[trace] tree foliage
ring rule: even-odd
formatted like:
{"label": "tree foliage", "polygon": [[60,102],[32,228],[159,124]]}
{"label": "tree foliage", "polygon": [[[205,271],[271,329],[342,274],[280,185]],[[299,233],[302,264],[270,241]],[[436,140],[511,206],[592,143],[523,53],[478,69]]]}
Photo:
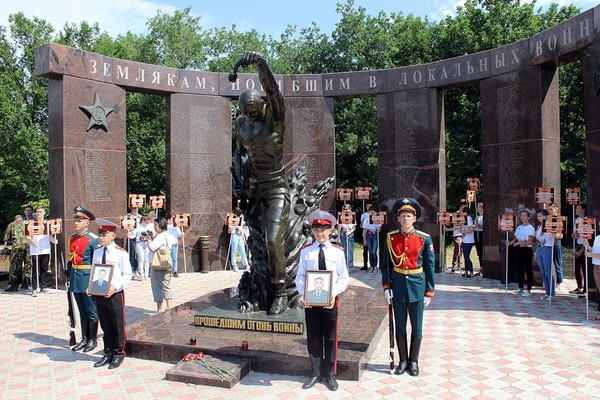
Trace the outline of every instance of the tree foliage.
{"label": "tree foliage", "polygon": [[[353,0],[337,4],[338,21],[331,35],[325,33],[314,23],[307,27],[290,26],[277,38],[266,36],[256,29],[241,31],[235,26],[209,29],[187,8],[170,13],[159,12],[147,21],[148,33],[140,35],[129,33],[112,38],[96,24],[68,24],[58,31],[40,17],[28,19],[21,13],[10,15],[10,27],[0,27],[0,136],[5,150],[0,153],[0,196],[5,212],[0,218],[0,226],[4,226],[24,203],[48,198],[48,172],[47,79],[34,76],[34,50],[38,46],[51,41],[113,57],[152,64],[217,72],[228,72],[246,50],[260,51],[267,57],[274,72],[280,74],[307,74],[384,69],[417,64],[483,51],[524,39],[576,15],[580,11],[573,6],[561,7],[554,4],[543,10],[533,3],[521,4],[519,0],[468,0],[456,9],[456,14],[438,22],[400,13],[369,15],[364,8],[355,6]],[[127,96],[127,179],[130,191],[153,194],[166,191],[165,142],[168,120],[165,97],[131,92]],[[374,98],[338,99],[335,103],[337,185],[347,187],[368,185],[377,188],[377,139],[376,108]],[[481,176],[481,134],[479,92],[477,87],[447,89],[444,94],[446,135],[448,208],[452,209],[464,194],[466,177]],[[562,148],[562,185],[585,187],[585,174],[582,66],[580,60],[560,67],[560,88]]]}

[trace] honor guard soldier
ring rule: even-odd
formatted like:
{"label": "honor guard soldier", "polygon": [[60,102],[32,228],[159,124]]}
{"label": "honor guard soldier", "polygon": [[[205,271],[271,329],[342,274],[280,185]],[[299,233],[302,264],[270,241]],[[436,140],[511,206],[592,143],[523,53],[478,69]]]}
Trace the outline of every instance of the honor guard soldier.
{"label": "honor guard soldier", "polygon": [[332,291],[329,305],[323,307],[309,306],[303,296],[300,301],[305,308],[305,314],[307,334],[307,345],[312,367],[312,376],[303,384],[302,389],[311,388],[323,378],[328,389],[335,391],[339,386],[335,378],[337,355],[337,323],[339,302],[337,296],[346,289],[349,279],[343,248],[329,242],[330,236],[336,224],[336,218],[328,212],[318,210],[312,212],[308,218],[311,224],[315,241],[301,249],[299,266],[295,281],[297,289],[302,296],[305,291],[307,270],[332,270],[331,281],[331,287]]}
{"label": "honor guard soldier", "polygon": [[69,255],[66,275],[69,285],[69,289],[73,294],[79,311],[82,336],[81,341],[71,349],[74,351],[83,350],[83,352],[89,352],[97,347],[98,315],[95,303],[92,298],[86,295],[86,291],[89,283],[93,252],[98,245],[98,236],[89,230],[90,221],[94,221],[95,217],[90,210],[83,206],[76,206],[74,209],[74,220],[75,232],[69,238],[68,243]]}
{"label": "honor guard soldier", "polygon": [[94,296],[100,322],[104,335],[104,349],[102,359],[94,364],[94,368],[108,365],[109,369],[119,368],[125,356],[125,343],[126,339],[125,332],[126,322],[125,317],[123,288],[131,281],[132,271],[128,253],[114,242],[116,234],[117,225],[109,221],[98,219],[99,228],[98,232],[100,247],[96,248],[93,255],[93,265],[104,264],[112,265],[112,275],[106,295],[102,296]]}
{"label": "honor guard soldier", "polygon": [[[401,229],[388,232],[386,243],[386,255],[382,263],[382,282],[385,294],[388,300],[393,302],[393,310],[395,317],[395,333],[400,359],[399,365],[395,370],[395,374],[401,375],[405,372],[412,376],[417,376],[419,372],[418,361],[422,337],[422,331],[424,307],[428,306],[434,296],[434,273],[435,255],[431,237],[426,233],[416,230],[413,225],[421,214],[421,207],[415,199],[405,198],[395,203],[392,211],[397,217]],[[410,353],[408,352],[407,333],[407,317],[411,317],[411,334]]]}

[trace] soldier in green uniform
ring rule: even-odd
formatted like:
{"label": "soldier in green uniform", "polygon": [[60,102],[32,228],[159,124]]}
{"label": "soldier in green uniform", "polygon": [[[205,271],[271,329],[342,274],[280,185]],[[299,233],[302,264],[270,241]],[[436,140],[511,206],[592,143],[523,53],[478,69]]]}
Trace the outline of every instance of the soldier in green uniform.
{"label": "soldier in green uniform", "polygon": [[98,236],[89,230],[89,222],[95,220],[94,216],[85,206],[76,206],[74,209],[74,217],[75,232],[69,238],[68,244],[69,258],[67,265],[67,278],[69,282],[69,289],[73,294],[79,311],[82,336],[81,342],[72,348],[73,351],[83,350],[83,352],[88,352],[97,347],[98,318],[98,314],[95,302],[91,297],[87,296],[86,291],[89,284],[93,253],[98,246]]}
{"label": "soldier in green uniform", "polygon": [[4,291],[11,292],[17,292],[23,280],[24,271],[23,268],[24,262],[27,258],[27,239],[25,231],[25,224],[21,216],[17,215],[12,223],[10,223],[6,231],[4,240],[8,244],[10,244],[11,248],[9,275],[9,287]]}
{"label": "soldier in green uniform", "polygon": [[[423,315],[424,307],[428,306],[434,296],[434,286],[435,254],[430,234],[416,230],[413,225],[421,214],[421,207],[415,199],[405,198],[395,203],[393,213],[397,216],[400,230],[395,230],[388,233],[386,243],[386,253],[382,263],[382,282],[385,294],[389,302],[393,302],[393,309],[395,320],[395,333],[400,359],[399,365],[395,370],[395,374],[401,375],[405,372],[412,376],[417,376],[419,372],[418,361],[422,337]],[[410,353],[408,352],[407,333],[407,322],[409,316],[411,323],[411,334]]]}

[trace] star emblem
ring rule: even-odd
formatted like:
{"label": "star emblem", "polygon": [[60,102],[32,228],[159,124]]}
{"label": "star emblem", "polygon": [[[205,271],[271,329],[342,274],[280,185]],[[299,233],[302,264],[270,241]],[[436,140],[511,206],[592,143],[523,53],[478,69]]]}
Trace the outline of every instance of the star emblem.
{"label": "star emblem", "polygon": [[401,201],[405,204],[411,203],[409,202],[411,201],[407,198],[405,198]]}
{"label": "star emblem", "polygon": [[103,107],[100,101],[99,97],[97,93],[95,93],[94,100],[94,104],[90,106],[79,106],[79,108],[85,112],[90,118],[88,126],[86,132],[90,130],[93,126],[98,126],[108,132],[108,128],[106,118],[114,109],[110,108]]}

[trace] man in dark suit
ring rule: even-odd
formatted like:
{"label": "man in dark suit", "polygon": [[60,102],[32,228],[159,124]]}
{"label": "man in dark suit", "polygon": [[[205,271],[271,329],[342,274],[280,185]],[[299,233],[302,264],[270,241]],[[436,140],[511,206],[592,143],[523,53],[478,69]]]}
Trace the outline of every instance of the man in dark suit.
{"label": "man in dark suit", "polygon": [[314,290],[309,291],[307,294],[306,301],[309,303],[315,303],[319,304],[324,303],[330,304],[329,291],[323,289],[324,284],[324,280],[320,277],[316,277],[314,280]]}
{"label": "man in dark suit", "polygon": [[[401,375],[405,372],[412,376],[419,375],[418,360],[422,338],[422,332],[424,308],[428,306],[434,296],[435,255],[431,237],[427,233],[416,230],[413,225],[421,214],[421,207],[415,199],[409,198],[404,198],[395,203],[392,213],[396,216],[401,229],[388,232],[386,243],[386,255],[382,262],[382,282],[385,294],[388,300],[393,302],[393,308],[395,319],[395,332],[400,358],[399,366],[395,370],[395,374]],[[411,333],[410,354],[408,353],[407,332],[407,320],[409,316],[411,323]]]}
{"label": "man in dark suit", "polygon": [[98,279],[93,281],[92,284],[92,292],[99,293],[105,293],[107,288],[106,274],[106,270],[104,269],[99,269],[98,274]]}

